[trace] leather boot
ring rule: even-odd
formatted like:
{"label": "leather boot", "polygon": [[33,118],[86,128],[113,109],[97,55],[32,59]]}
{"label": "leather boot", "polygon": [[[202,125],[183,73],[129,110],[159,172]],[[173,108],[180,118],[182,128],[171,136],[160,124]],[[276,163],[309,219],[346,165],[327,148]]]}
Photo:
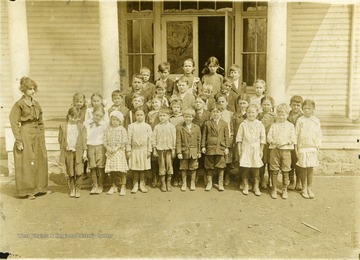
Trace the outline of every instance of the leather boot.
{"label": "leather boot", "polygon": [[295,190],[300,190],[298,191],[302,190],[301,175],[299,170],[297,169],[300,167],[296,166],[295,168],[295,172],[296,180]]}
{"label": "leather boot", "polygon": [[271,174],[272,184],[271,198],[276,199],[277,199],[277,185],[276,187],[277,179],[277,172],[275,171],[271,171],[270,174]]}
{"label": "leather boot", "polygon": [[158,184],[158,177],[157,173],[153,173],[152,186],[154,189]]}
{"label": "leather boot", "polygon": [[148,191],[145,186],[145,174],[146,173],[142,172],[140,174],[140,181],[139,188],[141,192],[145,193],[149,192]]}
{"label": "leather boot", "polygon": [[80,188],[79,181],[81,177],[81,175],[77,175],[79,176],[74,176],[75,180],[75,198],[80,198]]}
{"label": "leather boot", "polygon": [[170,192],[172,191],[171,181],[172,177],[172,175],[167,175],[166,184],[167,191]]}
{"label": "leather boot", "polygon": [[310,199],[314,199],[315,197],[314,192],[313,194],[312,186],[313,172],[313,168],[308,168],[307,171],[307,186],[308,194]]}
{"label": "leather boot", "polygon": [[139,173],[136,171],[134,171],[133,174],[133,187],[131,191],[131,193],[136,193],[138,190],[139,183],[138,185]]}
{"label": "leather boot", "polygon": [[283,182],[282,197],[283,199],[287,199],[288,198],[288,194],[287,189],[289,182],[289,172],[284,172],[282,173],[283,175]]}
{"label": "leather boot", "polygon": [[243,179],[244,187],[242,192],[244,195],[248,195],[249,190],[249,186],[248,179],[246,178]]}
{"label": "leather boot", "polygon": [[75,198],[75,188],[74,181],[74,177],[68,177],[68,184],[70,191],[69,196],[73,198],[74,196]]}
{"label": "leather boot", "polygon": [[166,192],[167,191],[166,186],[165,179],[165,175],[161,176],[160,177],[161,184],[160,189],[162,192]]}
{"label": "leather boot", "polygon": [[302,192],[301,194],[304,198],[309,199],[308,189],[307,184],[307,172],[305,168],[301,168],[299,167],[301,179],[302,187]]}
{"label": "leather boot", "polygon": [[259,169],[260,175],[260,184],[262,189],[267,189],[267,184],[265,178],[265,165],[263,166]]}
{"label": "leather boot", "polygon": [[121,183],[120,191],[119,195],[122,196],[126,195],[126,185],[122,184]]}
{"label": "leather boot", "polygon": [[195,191],[196,187],[195,185],[196,179],[196,171],[191,171],[191,180],[190,187],[190,191]]}
{"label": "leather boot", "polygon": [[105,169],[103,168],[98,168],[98,188],[96,194],[100,194],[103,192],[103,188],[105,181],[104,183],[105,177]]}
{"label": "leather boot", "polygon": [[207,174],[207,184],[205,190],[206,191],[210,191],[212,188],[212,184],[213,186],[212,181],[213,176],[212,171],[211,173],[209,169],[209,172]]}
{"label": "leather boot", "polygon": [[187,187],[187,175],[186,171],[181,171],[182,182],[181,191],[185,192]]}
{"label": "leather boot", "polygon": [[227,186],[230,184],[230,166],[227,166],[227,167],[224,174],[225,178],[224,181],[224,185]]}
{"label": "leather boot", "polygon": [[224,171],[223,169],[219,171],[218,178],[218,190],[220,191],[224,191]]}
{"label": "leather boot", "polygon": [[256,196],[260,196],[261,194],[259,187],[259,177],[255,177],[254,186],[254,193]]}
{"label": "leather boot", "polygon": [[289,191],[290,190],[294,190],[295,188],[295,181],[294,176],[295,178],[294,174],[294,172],[295,174],[294,169],[291,169],[289,173],[289,178],[290,182],[288,186]]}

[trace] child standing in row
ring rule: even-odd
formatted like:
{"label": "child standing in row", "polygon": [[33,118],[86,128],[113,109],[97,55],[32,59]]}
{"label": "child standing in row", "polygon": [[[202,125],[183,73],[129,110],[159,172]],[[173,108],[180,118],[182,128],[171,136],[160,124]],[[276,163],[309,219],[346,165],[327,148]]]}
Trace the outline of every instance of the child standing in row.
{"label": "child standing in row", "polygon": [[176,150],[177,156],[180,161],[180,166],[179,168],[181,173],[182,181],[181,191],[186,191],[187,185],[187,174],[190,173],[191,177],[190,187],[190,191],[194,191],[196,189],[195,184],[196,175],[196,171],[198,168],[198,160],[201,156],[201,151],[200,147],[201,143],[201,136],[200,127],[192,122],[195,116],[195,112],[193,108],[188,108],[184,110],[184,123],[177,126],[176,129]]}
{"label": "child standing in row", "polygon": [[218,191],[224,191],[223,178],[224,180],[224,169],[226,166],[225,155],[229,154],[230,141],[228,125],[226,122],[221,119],[221,113],[219,109],[215,106],[211,112],[211,120],[205,122],[202,132],[202,140],[201,142],[202,152],[205,156],[204,166],[207,171],[207,183],[205,191],[210,191],[212,188],[213,182],[213,178],[214,172],[218,177]]}
{"label": "child standing in row", "polygon": [[194,101],[195,103],[195,98],[193,92],[188,90],[190,89],[189,80],[187,77],[183,76],[182,76],[177,82],[178,93],[173,95],[170,100],[171,104],[173,100],[177,99],[181,101],[182,107],[183,108],[189,107],[193,107]]}
{"label": "child standing in row", "polygon": [[126,175],[129,169],[127,164],[126,153],[130,153],[130,148],[126,129],[122,126],[124,118],[122,113],[116,110],[110,113],[110,123],[109,127],[105,130],[104,135],[104,146],[106,149],[106,160],[105,173],[110,173],[112,182],[112,185],[107,194],[110,195],[118,191],[119,183],[120,185],[120,196],[124,196],[126,193]]}
{"label": "child standing in row", "polygon": [[259,110],[261,110],[261,100],[264,96],[265,91],[266,89],[266,85],[265,81],[261,79],[257,79],[254,84],[255,92],[255,96],[252,96],[251,99],[251,104],[254,104],[258,106]]}
{"label": "child standing in row", "polygon": [[[275,115],[273,112],[274,103],[274,99],[270,96],[264,96],[261,100],[261,104],[262,112],[259,113],[257,119],[262,122],[265,128],[266,135],[267,135],[271,126],[275,121]],[[268,184],[270,184],[269,158],[270,158],[269,146],[267,143],[264,145],[263,156],[262,160],[264,165],[260,168],[260,185],[262,189],[266,189],[267,188],[267,184],[265,180],[265,170],[266,166],[268,168],[268,172],[269,178]]]}
{"label": "child standing in row", "polygon": [[[91,107],[89,108],[87,108],[85,117],[84,121],[84,125],[86,126],[90,124],[93,120],[94,110],[98,108],[100,108],[104,109],[103,98],[101,94],[97,92],[91,95]],[[107,114],[104,114],[100,121],[106,125],[108,125],[109,121],[109,118]]]}
{"label": "child standing in row", "polygon": [[[291,169],[289,175],[290,183],[288,187],[289,190],[301,190],[302,188],[301,181],[300,172],[297,165],[296,166],[297,160],[297,156],[295,150],[291,150],[291,160],[292,158]],[[299,117],[303,116],[301,109],[302,104],[304,99],[300,96],[296,95],[292,97],[291,96],[290,103],[291,110],[288,116],[287,120],[295,126],[297,121]],[[295,175],[296,177],[296,182],[295,179]]]}
{"label": "child standing in row", "polygon": [[231,91],[234,92],[235,95],[238,96],[246,92],[246,84],[242,82],[241,81],[241,69],[238,65],[234,64],[229,68],[228,76],[232,81],[232,86]]}
{"label": "child standing in row", "polygon": [[139,188],[141,192],[146,193],[147,191],[145,184],[145,171],[150,170],[151,168],[151,155],[152,147],[151,142],[152,130],[149,124],[145,123],[145,114],[143,108],[138,107],[135,112],[135,117],[136,121],[128,126],[128,133],[129,141],[131,148],[131,153],[129,159],[129,167],[133,175],[133,187],[130,193],[136,193]]}
{"label": "child standing in row", "polygon": [[205,68],[203,69],[202,73],[205,74],[202,78],[201,82],[204,84],[209,84],[213,86],[213,91],[215,94],[219,92],[223,81],[223,76],[217,73],[218,70],[220,66],[219,67],[219,62],[217,58],[213,56],[209,58],[205,64]]}
{"label": "child standing in row", "polygon": [[101,194],[103,190],[103,186],[105,178],[105,163],[106,159],[105,155],[106,151],[104,145],[104,133],[107,127],[103,119],[105,111],[102,105],[93,107],[93,116],[92,122],[86,125],[87,135],[88,157],[88,165],[91,171],[92,187],[90,194]]}
{"label": "child standing in row", "polygon": [[113,111],[117,111],[121,112],[124,117],[128,114],[129,109],[125,106],[125,97],[120,90],[114,90],[112,93],[112,100],[113,104],[108,110],[108,115],[110,115]]}
{"label": "child standing in row", "polygon": [[183,62],[183,68],[184,74],[183,76],[187,79],[188,91],[190,93],[194,95],[196,95],[201,92],[202,88],[202,84],[200,80],[200,78],[194,76],[193,73],[195,69],[195,63],[193,59],[191,58],[187,59]]}
{"label": "child standing in row", "polygon": [[143,86],[141,94],[145,97],[146,100],[151,100],[154,95],[155,91],[155,86],[153,83],[149,82],[151,73],[150,69],[146,67],[142,67],[140,70],[140,75],[142,76]]}
{"label": "child standing in row", "polygon": [[79,92],[78,92],[73,95],[73,102],[72,106],[76,107],[79,111],[79,122],[83,124],[85,120],[85,118],[87,107],[86,98],[84,94]]}
{"label": "child standing in row", "polygon": [[281,171],[283,179],[282,180],[283,185],[282,188],[282,199],[288,199],[287,187],[289,183],[289,172],[291,168],[291,152],[294,148],[295,141],[295,129],[293,125],[286,120],[289,112],[288,106],[284,102],[276,107],[276,122],[272,124],[269,130],[267,137],[267,142],[269,143],[270,155],[270,176],[272,180],[272,186],[271,197],[276,200],[277,196],[277,177],[279,172]]}
{"label": "child standing in row", "polygon": [[236,141],[238,148],[238,152],[240,160],[240,171],[242,174],[242,178],[244,182],[244,188],[242,192],[244,195],[248,195],[249,187],[248,178],[249,180],[249,174],[251,174],[255,181],[254,186],[254,192],[256,196],[260,196],[261,194],[259,187],[259,168],[263,165],[262,158],[263,154],[263,150],[266,140],[265,129],[263,125],[260,121],[256,119],[259,110],[256,104],[251,104],[247,109],[247,117],[245,121],[241,123],[237,134]]}
{"label": "child standing in row", "polygon": [[313,171],[313,167],[317,167],[319,165],[318,154],[321,143],[322,135],[320,122],[318,118],[313,115],[315,108],[315,102],[312,100],[305,100],[302,105],[302,108],[304,115],[299,118],[296,124],[295,130],[297,142],[297,144],[295,148],[298,160],[297,165],[299,169],[301,177],[302,187],[302,197],[307,198],[313,199],[315,196],[312,189]]}
{"label": "child standing in row", "polygon": [[172,190],[171,184],[171,180],[173,173],[173,160],[175,157],[176,135],[176,129],[174,125],[169,122],[170,112],[169,108],[161,108],[159,112],[159,117],[160,123],[155,126],[152,137],[153,155],[158,158],[159,170],[159,174],[161,182],[161,191],[164,192],[166,191],[171,192]]}
{"label": "child standing in row", "polygon": [[70,197],[80,198],[79,179],[83,172],[84,166],[84,161],[87,160],[86,129],[79,121],[79,111],[76,107],[72,107],[68,110],[67,117],[67,122],[60,125],[59,130],[58,140],[60,145],[60,163],[65,166],[68,177],[68,184],[70,191]]}
{"label": "child standing in row", "polygon": [[170,63],[166,62],[165,62],[158,64],[158,72],[160,76],[158,80],[154,81],[156,86],[158,82],[163,82],[165,87],[166,93],[165,95],[169,100],[173,93],[174,95],[174,81],[172,80],[168,77],[170,73]]}

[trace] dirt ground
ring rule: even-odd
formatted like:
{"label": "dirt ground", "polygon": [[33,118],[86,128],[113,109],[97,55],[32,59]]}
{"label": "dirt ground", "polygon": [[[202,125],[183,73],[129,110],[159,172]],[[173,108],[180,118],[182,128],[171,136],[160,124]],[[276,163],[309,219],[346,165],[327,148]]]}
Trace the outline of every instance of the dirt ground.
{"label": "dirt ground", "polygon": [[[35,258],[101,258],[258,258],[325,258],[360,259],[360,231],[359,227],[360,207],[360,177],[352,176],[315,176],[314,181],[315,200],[304,200],[298,192],[290,192],[287,200],[280,199],[273,200],[267,191],[257,198],[252,192],[247,196],[243,195],[233,183],[223,192],[219,192],[215,189],[206,193],[201,183],[195,192],[181,192],[177,187],[170,193],[163,193],[159,190],[150,188],[147,194],[130,194],[129,186],[125,197],[120,197],[118,193],[110,196],[105,194],[89,196],[89,190],[82,190],[80,199],[70,199],[64,182],[51,175],[49,189],[54,193],[31,200],[16,198],[13,177],[0,177],[0,192],[1,224],[0,251],[11,253],[10,257]],[[320,232],[306,226],[302,222],[309,224],[320,230]]]}

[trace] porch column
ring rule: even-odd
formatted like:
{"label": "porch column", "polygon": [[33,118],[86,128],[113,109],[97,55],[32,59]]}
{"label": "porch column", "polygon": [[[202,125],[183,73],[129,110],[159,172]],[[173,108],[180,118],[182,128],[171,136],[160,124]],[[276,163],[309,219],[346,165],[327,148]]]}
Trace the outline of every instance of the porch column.
{"label": "porch column", "polygon": [[120,67],[119,58],[119,42],[118,25],[117,2],[116,0],[109,0],[105,1],[99,1],[100,34],[101,52],[102,61],[103,87],[103,91],[104,99],[109,105],[111,102],[111,95],[112,91],[116,89],[120,89],[120,80],[119,71]]}
{"label": "porch column", "polygon": [[8,10],[9,42],[11,69],[11,79],[12,97],[14,102],[20,98],[21,94],[20,89],[19,91],[21,77],[25,76],[29,76],[30,68],[29,53],[28,36],[27,23],[26,4],[25,0],[18,0],[16,1],[8,1]]}
{"label": "porch column", "polygon": [[268,18],[267,41],[267,93],[275,99],[275,103],[277,104],[285,102],[286,86],[286,56],[287,48],[286,44],[287,34],[287,4],[285,1],[277,2],[268,1]]}

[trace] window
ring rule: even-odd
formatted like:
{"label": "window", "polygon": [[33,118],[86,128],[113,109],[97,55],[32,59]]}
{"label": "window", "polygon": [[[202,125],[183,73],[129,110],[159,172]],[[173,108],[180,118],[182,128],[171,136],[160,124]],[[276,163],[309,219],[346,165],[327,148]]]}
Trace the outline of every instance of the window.
{"label": "window", "polygon": [[127,1],[126,3],[126,7],[127,13],[148,12],[153,12],[153,2],[151,1]]}
{"label": "window", "polygon": [[140,67],[147,67],[152,71],[152,80],[154,76],[154,46],[153,42],[154,36],[154,23],[153,19],[133,19],[127,21],[128,48],[127,50],[128,62],[129,73],[130,81],[133,74],[140,72]]}
{"label": "window", "polygon": [[232,2],[230,1],[164,1],[163,6],[164,12],[192,13],[196,12],[209,11],[217,12],[232,11]]}
{"label": "window", "polygon": [[266,80],[266,71],[267,27],[267,3],[261,2],[244,2],[243,5],[243,11],[242,15],[243,21],[243,50],[242,54],[243,58],[243,81],[252,86],[256,79],[261,79]]}

